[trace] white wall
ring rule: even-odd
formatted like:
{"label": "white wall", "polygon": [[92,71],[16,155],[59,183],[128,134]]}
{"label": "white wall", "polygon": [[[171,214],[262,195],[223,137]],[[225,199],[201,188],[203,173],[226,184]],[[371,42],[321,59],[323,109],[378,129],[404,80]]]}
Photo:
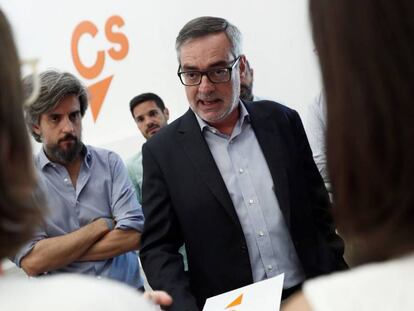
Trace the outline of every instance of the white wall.
{"label": "white wall", "polygon": [[127,157],[136,152],[144,140],[138,132],[130,115],[128,105],[130,99],[139,93],[150,91],[159,94],[169,108],[173,119],[177,118],[188,109],[183,87],[176,76],[177,66],[174,43],[179,30],[190,19],[204,15],[222,16],[240,28],[244,36],[244,51],[255,70],[255,94],[277,100],[297,110],[303,115],[305,108],[320,89],[320,81],[310,33],[306,0],[258,0],[254,1],[240,0],[211,0],[207,1],[181,0],[168,1],[156,0],[147,1],[129,0],[116,1],[112,0],[89,1],[85,0],[0,0],[0,5],[9,18],[13,26],[21,58],[40,58],[39,69],[54,68],[69,71],[80,77],[72,61],[71,46],[72,33],[77,25],[84,20],[88,20],[95,24],[99,31],[95,38],[85,35],[80,39],[79,52],[84,65],[93,65],[97,50],[105,50],[112,47],[119,50],[119,45],[108,42],[104,34],[104,24],[110,16],[117,15],[121,16],[125,23],[124,27],[115,30],[125,34],[129,43],[129,52],[123,60],[115,61],[106,55],[104,70],[95,80],[81,79],[88,86],[110,75],[114,76],[97,121],[95,123],[89,110],[83,121],[83,138],[86,143],[108,147]]}

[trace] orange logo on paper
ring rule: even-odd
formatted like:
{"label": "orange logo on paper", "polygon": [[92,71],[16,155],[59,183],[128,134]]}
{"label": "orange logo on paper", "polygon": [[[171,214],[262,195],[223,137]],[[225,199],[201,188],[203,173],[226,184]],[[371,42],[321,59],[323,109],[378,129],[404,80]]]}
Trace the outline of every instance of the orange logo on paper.
{"label": "orange logo on paper", "polygon": [[[118,50],[112,47],[106,51],[102,50],[96,51],[96,58],[95,63],[91,66],[87,66],[83,63],[79,54],[79,41],[83,35],[89,35],[93,38],[98,34],[99,30],[95,24],[90,21],[83,21],[77,25],[72,35],[71,46],[71,50],[73,62],[77,70],[82,77],[89,80],[97,78],[100,75],[104,68],[106,57],[107,55],[114,60],[119,61],[123,59],[127,56],[129,49],[129,43],[125,34],[113,31],[114,26],[121,28],[124,26],[124,20],[119,16],[116,15],[109,17],[105,24],[105,37],[109,42],[120,45]],[[93,119],[96,123],[97,119],[110,85],[114,75],[102,78],[101,80],[88,86],[88,88],[91,98],[90,105],[92,113]]]}
{"label": "orange logo on paper", "polygon": [[[228,305],[225,308],[226,310],[233,307],[241,305],[243,296],[243,294],[240,294],[239,296]],[[235,311],[235,309],[230,309],[232,310],[227,310],[230,311]]]}

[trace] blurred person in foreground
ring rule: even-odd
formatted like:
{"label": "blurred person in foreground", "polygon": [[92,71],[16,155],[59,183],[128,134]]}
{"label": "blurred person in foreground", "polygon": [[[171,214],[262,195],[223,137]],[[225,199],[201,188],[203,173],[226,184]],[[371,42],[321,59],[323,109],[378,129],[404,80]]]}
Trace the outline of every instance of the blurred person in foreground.
{"label": "blurred person in foreground", "polygon": [[[8,22],[0,10],[0,83],[0,126],[1,130],[0,163],[0,260],[14,255],[23,244],[33,236],[36,226],[41,223],[42,215],[41,207],[43,203],[41,199],[33,200],[33,194],[37,188],[37,181],[32,159],[32,154],[22,112],[22,105],[23,99],[20,81],[20,68],[16,49]],[[3,276],[0,264],[0,310],[40,310],[44,311],[53,310],[112,310],[116,308],[124,310],[144,311],[155,310],[159,308],[145,300],[134,290],[122,284],[111,281],[100,281],[85,276],[75,275],[63,275],[31,280],[25,278],[10,276]],[[147,293],[148,297],[157,303],[166,304],[171,303],[171,298],[164,293],[159,292]]]}
{"label": "blurred person in foreground", "polygon": [[347,240],[352,239],[354,246],[354,255],[360,266],[350,271],[316,279],[305,283],[302,293],[292,299],[285,307],[285,311],[366,310],[396,310],[403,311],[414,310],[413,290],[414,284],[414,195],[413,186],[414,164],[414,104],[414,2],[407,0],[385,1],[370,1],[338,0],[334,1],[310,0],[310,8],[315,42],[318,50],[326,93],[328,122],[327,140],[328,146],[328,164],[334,192],[335,214],[339,230]]}

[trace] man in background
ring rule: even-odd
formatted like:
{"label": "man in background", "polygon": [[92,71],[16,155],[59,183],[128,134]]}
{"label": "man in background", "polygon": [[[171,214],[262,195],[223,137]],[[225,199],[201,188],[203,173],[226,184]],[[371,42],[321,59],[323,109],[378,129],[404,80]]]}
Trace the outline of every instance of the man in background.
{"label": "man in background", "polygon": [[[162,128],[168,125],[169,115],[169,110],[165,106],[164,102],[158,95],[149,92],[141,94],[133,98],[130,102],[130,110],[136,124],[140,132],[147,140],[157,133]],[[135,189],[136,194],[139,202],[142,203],[142,182],[143,178],[142,155],[141,151],[140,151],[127,161],[128,172]],[[186,271],[188,270],[187,258],[185,248],[183,245],[179,250],[183,257],[184,266]]]}
{"label": "man in background", "polygon": [[[139,130],[146,140],[148,139],[157,133],[162,128],[168,124],[169,114],[169,110],[165,106],[163,100],[157,95],[153,93],[142,93],[131,100],[129,105],[132,116]],[[128,172],[134,186],[137,197],[141,204],[142,199],[142,179],[143,175],[142,160],[142,153],[140,151],[127,161]]]}
{"label": "man in background", "polygon": [[263,99],[253,94],[254,70],[250,65],[248,60],[246,58],[246,63],[244,75],[241,77],[240,82],[240,99],[247,101],[258,101]]}
{"label": "man in background", "polygon": [[313,101],[307,108],[305,127],[307,135],[313,154],[313,158],[324,181],[326,187],[330,195],[332,195],[332,190],[329,176],[328,172],[326,150],[326,131],[327,127],[326,120],[326,105],[325,98],[323,92],[320,92],[316,98]]}

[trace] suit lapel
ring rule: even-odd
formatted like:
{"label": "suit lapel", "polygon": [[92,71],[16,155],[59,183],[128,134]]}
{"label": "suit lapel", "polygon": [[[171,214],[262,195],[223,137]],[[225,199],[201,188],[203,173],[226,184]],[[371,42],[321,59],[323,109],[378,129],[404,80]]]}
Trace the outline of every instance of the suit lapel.
{"label": "suit lapel", "polygon": [[239,221],[229,194],[222,177],[206,142],[201,132],[200,127],[192,111],[188,110],[186,114],[182,117],[181,122],[178,128],[178,139],[187,155],[202,179],[206,184],[216,198],[221,204],[232,219],[239,227],[240,225]]}
{"label": "suit lapel", "polygon": [[245,103],[246,108],[249,112],[252,126],[269,168],[274,184],[273,188],[279,204],[279,206],[284,216],[286,223],[290,228],[290,209],[288,179],[286,170],[288,158],[286,158],[287,153],[286,146],[276,123],[278,121],[269,114],[263,112],[263,109],[256,109],[255,104]]}

